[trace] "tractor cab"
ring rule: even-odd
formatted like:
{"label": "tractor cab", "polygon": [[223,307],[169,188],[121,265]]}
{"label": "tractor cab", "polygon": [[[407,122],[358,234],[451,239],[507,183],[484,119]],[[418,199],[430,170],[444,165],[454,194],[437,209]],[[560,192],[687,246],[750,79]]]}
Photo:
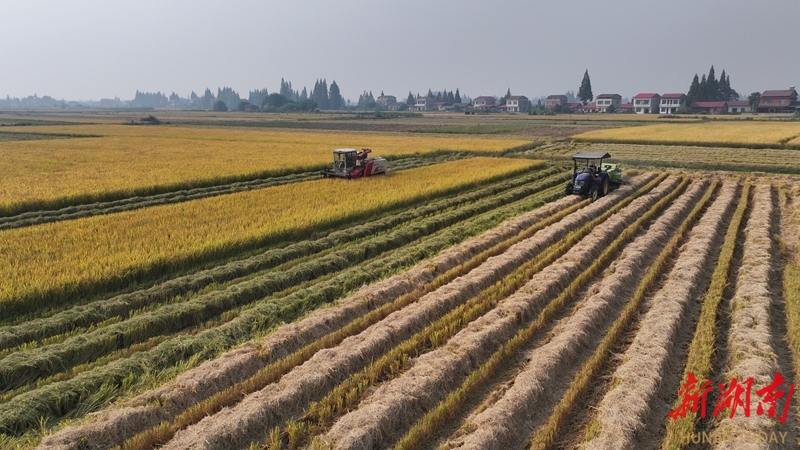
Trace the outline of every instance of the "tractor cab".
{"label": "tractor cab", "polygon": [[589,152],[583,152],[573,155],[573,174],[571,179],[567,184],[565,188],[565,195],[582,195],[591,197],[593,201],[599,197],[605,195],[612,189],[622,184],[621,170],[617,164],[604,163],[604,160],[611,157],[609,153]]}
{"label": "tractor cab", "polygon": [[367,158],[372,149],[365,148],[360,151],[351,148],[333,149],[333,165],[321,171],[323,178],[332,177],[337,177],[350,179],[364,177],[381,174],[385,174],[388,164],[386,159],[382,158]]}

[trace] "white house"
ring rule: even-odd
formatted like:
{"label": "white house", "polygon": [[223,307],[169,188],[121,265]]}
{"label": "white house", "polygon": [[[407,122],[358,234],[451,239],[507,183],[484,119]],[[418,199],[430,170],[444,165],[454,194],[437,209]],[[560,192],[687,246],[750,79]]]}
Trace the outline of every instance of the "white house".
{"label": "white house", "polygon": [[621,95],[617,94],[602,94],[597,96],[595,106],[596,104],[596,112],[601,112],[605,113],[609,107],[613,106],[615,110],[618,109],[621,104]]}
{"label": "white house", "polygon": [[633,97],[633,102],[636,114],[657,114],[659,111],[660,95],[656,93],[640,93]]}
{"label": "white house", "polygon": [[431,109],[433,102],[433,98],[427,96],[423,97],[418,96],[415,101],[414,109],[418,111],[425,111]]}
{"label": "white house", "polygon": [[530,103],[529,99],[525,96],[512,96],[507,98],[506,102],[507,112],[527,112],[530,108]]}
{"label": "white house", "polygon": [[729,113],[748,113],[752,111],[750,103],[747,101],[728,101],[727,104]]}
{"label": "white house", "polygon": [[686,95],[682,93],[668,93],[661,96],[660,103],[660,108],[659,110],[661,114],[672,114],[677,112],[678,110],[686,108]]}

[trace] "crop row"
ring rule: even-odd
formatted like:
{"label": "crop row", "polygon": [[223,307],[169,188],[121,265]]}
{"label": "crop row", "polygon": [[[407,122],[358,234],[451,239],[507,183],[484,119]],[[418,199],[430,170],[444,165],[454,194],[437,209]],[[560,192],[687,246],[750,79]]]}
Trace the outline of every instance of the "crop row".
{"label": "crop row", "polygon": [[[653,376],[660,359],[651,362],[636,353],[641,344],[654,343],[646,349],[657,348],[657,344],[663,343],[662,339],[671,339],[678,324],[687,322],[658,321],[658,317],[670,317],[665,311],[673,313],[681,311],[675,306],[686,302],[687,296],[701,292],[704,286],[699,271],[713,259],[715,248],[713,231],[727,216],[735,197],[736,187],[735,183],[724,185],[719,195],[696,225],[691,230],[691,238],[688,234],[688,226],[674,236],[667,249],[659,258],[660,264],[654,265],[653,277],[650,281],[656,282],[668,272],[666,284],[660,288],[648,303],[649,309],[639,325],[639,331],[634,341],[627,350],[624,362],[616,371],[615,378],[620,380],[620,384],[638,383],[634,388],[642,390],[642,396],[649,398],[653,403],[652,393],[654,385]],[[633,433],[627,430],[621,430],[608,424],[625,417],[624,424],[630,425],[628,418],[639,412],[643,404],[647,405],[648,401],[626,398],[631,401],[631,411],[615,409],[610,416],[606,416],[606,409],[600,414],[596,425],[590,428],[591,432],[589,444],[592,448],[601,448],[619,442],[625,442],[626,437],[630,437]],[[642,379],[629,379],[630,367],[635,366],[637,370],[643,365],[653,365],[642,370]],[[671,268],[667,265],[680,244],[686,244]],[[614,382],[610,395],[627,395]],[[616,406],[603,400],[602,406],[612,408]],[[657,356],[662,358],[665,352],[658,351]],[[674,295],[675,299],[664,299]],[[598,351],[594,357],[601,357]],[[667,268],[671,269],[662,273]],[[643,340],[648,338],[652,341]]]}
{"label": "crop row", "polygon": [[[347,339],[329,355],[329,351],[319,352],[302,366],[293,370],[277,383],[247,397],[232,409],[223,411],[180,432],[169,445],[180,447],[195,439],[203,440],[210,438],[219,445],[232,439],[239,440],[253,437],[253,432],[259,429],[259,418],[274,417],[273,423],[288,419],[295,413],[299,413],[304,404],[336,386],[343,376],[358,370],[375,358],[401,343],[405,339],[412,338],[413,333],[469,299],[513,271],[534,252],[553,242],[553,233],[563,233],[564,224],[558,223],[526,240],[517,244],[501,255],[490,259],[467,275],[423,297],[416,303],[395,313],[358,335]],[[598,204],[572,214],[585,217],[602,206]],[[240,431],[233,429],[225,418],[235,416]],[[275,403],[269,399],[280,400],[281,410],[274,410]],[[381,364],[382,367],[391,367],[395,364]],[[571,222],[577,225],[581,221]]]}
{"label": "crop row", "polygon": [[471,186],[484,184],[541,167],[543,163],[494,158],[473,158],[402,171],[391,176],[362,179],[359,188],[377,190],[382,195],[366,195],[355,198],[349,183],[321,180],[297,183],[98,217],[2,231],[0,242],[0,317],[14,317],[44,308],[63,305],[85,296],[91,296],[127,287],[132,283],[143,282],[257,249],[306,236],[314,230],[346,225],[395,208],[407,207],[419,202],[459,192]]}
{"label": "crop row", "polygon": [[[177,364],[191,360],[197,362],[210,358],[238,343],[252,338],[281,322],[290,321],[307,311],[335,300],[348,291],[364,284],[373,282],[426,258],[496,224],[508,216],[538,206],[548,199],[556,198],[559,194],[557,187],[538,198],[525,199],[483,214],[463,223],[450,227],[444,232],[362,265],[345,270],[328,279],[279,298],[268,298],[240,314],[230,322],[194,335],[171,339],[150,350],[79,375],[70,380],[52,384],[19,396],[0,406],[0,426],[6,433],[21,434],[37,426],[39,416],[43,416],[49,420],[67,416],[79,410],[84,413],[100,407],[117,396],[148,385],[145,374],[167,371],[163,376],[156,376],[161,380],[170,378],[171,368]],[[100,401],[92,397],[103,386],[117,387],[113,393]],[[121,389],[122,380],[129,380]]]}
{"label": "crop row", "polygon": [[[730,326],[727,343],[729,356],[723,378],[729,380],[735,378],[742,380],[753,378],[753,385],[759,387],[768,386],[780,368],[772,335],[776,332],[772,317],[775,302],[771,288],[773,274],[775,270],[775,249],[772,237],[773,223],[776,217],[772,186],[768,184],[759,184],[754,188],[753,204],[745,232],[742,263],[738,270],[735,293],[731,301]],[[736,415],[718,423],[715,433],[767,432],[775,431],[778,421],[764,415],[754,415],[750,417]],[[730,444],[719,448],[732,448]]]}
{"label": "crop row", "polygon": [[[137,309],[167,301],[177,296],[200,290],[212,284],[225,283],[276,267],[289,262],[311,257],[319,258],[336,248],[370,241],[381,243],[385,236],[371,237],[406,225],[427,216],[458,207],[456,212],[450,212],[444,217],[423,219],[423,224],[433,224],[433,230],[497,206],[507,204],[559,183],[562,179],[554,167],[498,183],[469,192],[413,208],[343,230],[333,232],[314,240],[302,241],[282,248],[269,250],[259,255],[174,279],[147,289],[119,295],[110,299],[97,301],[74,307],[46,318],[41,318],[0,329],[0,350],[65,333],[71,333],[75,328],[91,326],[118,316],[126,316]],[[387,246],[383,243],[361,257],[367,259]]]}
{"label": "crop row", "polygon": [[[529,365],[516,376],[513,386],[494,404],[466,422],[468,427],[474,427],[475,432],[462,437],[464,447],[489,446],[519,447],[528,437],[524,431],[547,419],[547,423],[541,431],[544,435],[537,440],[549,440],[558,434],[574,401],[585,390],[586,385],[598,363],[596,355],[603,357],[608,353],[606,348],[628,324],[646,288],[656,280],[648,276],[653,270],[653,261],[661,261],[668,248],[667,242],[678,226],[693,218],[687,215],[693,205],[703,206],[702,191],[709,186],[705,181],[695,183],[677,200],[640,236],[627,246],[610,270],[610,274],[589,291],[586,299],[580,303],[580,308],[558,328],[558,334],[530,354],[531,360],[537,363]],[[555,398],[553,386],[556,380],[575,371],[579,364],[591,351],[595,352],[575,375],[574,381],[548,418],[548,402]],[[605,332],[607,337],[599,340]],[[707,197],[714,191],[708,190]]]}
{"label": "crop row", "polygon": [[[15,352],[0,361],[0,385],[13,388],[80,364],[89,362],[108,353],[146,340],[158,335],[174,333],[181,329],[198,324],[231,309],[239,307],[271,294],[290,288],[295,285],[347,268],[436,232],[460,221],[491,209],[511,199],[535,192],[558,182],[562,178],[558,176],[541,183],[515,189],[508,193],[502,194],[415,222],[386,234],[337,250],[320,257],[294,265],[283,271],[269,272],[220,290],[207,293],[179,303],[170,303],[156,309],[135,315],[124,321],[108,325],[90,332],[71,337],[62,342],[34,349]],[[34,366],[29,361],[37,361]]]}
{"label": "crop row", "polygon": [[[721,312],[721,306],[733,269],[734,251],[747,214],[751,189],[750,183],[745,183],[740,194],[737,207],[726,231],[719,258],[711,278],[708,289],[703,298],[694,336],[690,345],[681,385],[687,382],[689,373],[701,380],[711,378],[715,346],[719,339],[720,332],[717,328],[717,319]],[[668,450],[688,447],[687,436],[694,432],[700,418],[696,412],[687,411],[686,416],[668,421],[663,446]],[[681,399],[677,399],[673,407],[679,409]]]}
{"label": "crop row", "polygon": [[[167,394],[163,392],[161,393],[166,395],[166,399],[172,399],[177,396],[180,400],[177,403],[184,405],[184,407],[195,404],[202,400],[202,397],[198,398],[197,394],[208,393],[209,389],[223,383],[217,383],[213,385],[205,384],[201,382],[208,376],[203,376],[202,372],[186,382],[182,383],[183,385],[179,391],[172,390],[172,394]],[[135,416],[137,408],[128,408],[128,415],[136,417],[126,422],[136,422],[134,423],[150,422],[152,427],[159,422],[153,423],[152,424],[153,414],[145,414],[141,416]],[[119,431],[127,428],[116,424],[112,418],[106,421],[102,427],[102,429],[107,430],[111,429]],[[466,255],[469,259],[469,253],[464,254],[464,251],[453,252],[451,258],[456,257],[463,262]],[[314,324],[321,325],[326,312],[322,311],[319,314],[323,315],[317,321],[312,317],[306,320],[312,321],[312,328]],[[227,364],[223,363],[223,367],[228,367],[235,370],[229,370],[233,376],[237,375],[237,371],[233,368],[238,366],[235,364]],[[219,372],[219,367],[214,368],[212,372],[207,372],[215,366],[211,366],[205,371],[213,377],[215,373]],[[171,409],[169,417],[173,416],[180,411],[180,409],[176,410],[170,406],[166,409]],[[287,358],[297,362],[301,362],[305,359],[296,360],[293,355],[287,355]],[[166,405],[174,405],[176,402],[167,400]],[[268,347],[277,349],[281,347],[276,345],[269,346]],[[290,344],[296,344],[292,339],[287,339]],[[308,330],[310,327],[300,327],[301,330]],[[547,215],[541,216],[539,220],[546,218]],[[574,199],[563,199],[565,200],[574,202]],[[393,313],[395,316],[403,310]],[[349,345],[343,345],[344,348],[349,348]],[[225,383],[222,387],[226,385],[230,386],[230,383]],[[506,239],[516,233],[513,233],[505,238]],[[277,333],[278,337],[281,338],[281,333]],[[242,386],[247,385],[246,380],[241,380],[246,383]],[[186,394],[190,394],[188,399],[186,398]],[[383,322],[389,322],[388,318]],[[317,360],[319,360],[320,356],[316,356]],[[157,398],[164,398],[162,395]],[[236,355],[232,357],[236,360]],[[169,423],[167,423],[167,428],[169,428]],[[416,304],[423,300],[420,299]],[[427,294],[428,297],[433,294]],[[314,328],[320,328],[318,325]],[[489,274],[489,276],[497,276],[493,275]],[[156,397],[149,397],[154,399]],[[388,316],[392,318],[392,315]],[[306,368],[306,365],[302,366]],[[429,304],[430,300],[427,301]],[[162,408],[162,413],[164,409]],[[364,334],[369,332],[365,332]],[[203,369],[201,368],[197,370]]]}
{"label": "crop row", "polygon": [[382,385],[360,404],[359,408],[341,418],[322,438],[325,443],[338,447],[383,447],[399,437],[398,432],[409,428],[419,419],[427,420],[420,414],[425,411],[446,416],[463,407],[463,402],[484,376],[495,372],[513,354],[569,303],[577,291],[609,263],[620,247],[630,239],[637,229],[665,207],[673,198],[681,193],[675,178],[661,184],[648,194],[640,197],[599,225],[593,227],[591,232],[554,263],[535,275],[525,286],[503,301],[493,310],[471,323],[448,341],[444,347],[424,354],[415,359],[410,369],[401,376]]}
{"label": "crop row", "polygon": [[[195,200],[203,198],[240,192],[297,182],[313,180],[319,178],[319,172],[305,172],[211,186],[180,190],[148,196],[140,196],[111,201],[90,203],[66,207],[61,209],[32,211],[6,217],[0,217],[0,230],[24,227],[40,224],[122,212],[149,207]],[[454,153],[424,158],[413,157],[391,161],[388,173],[470,157],[462,153]]]}

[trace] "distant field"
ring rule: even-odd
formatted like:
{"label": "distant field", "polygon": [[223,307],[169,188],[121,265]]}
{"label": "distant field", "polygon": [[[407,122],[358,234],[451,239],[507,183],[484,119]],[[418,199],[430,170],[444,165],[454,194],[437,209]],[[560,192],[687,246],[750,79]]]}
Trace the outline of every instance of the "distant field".
{"label": "distant field", "polygon": [[573,137],[579,141],[610,143],[652,144],[680,144],[704,146],[765,148],[778,148],[787,145],[800,147],[800,122],[740,122],[725,121],[717,122],[682,124],[664,124],[590,131]]}
{"label": "distant field", "polygon": [[246,130],[226,128],[155,127],[111,125],[81,125],[77,126],[43,126],[9,127],[2,130],[30,134],[89,134],[103,137],[0,142],[0,171],[4,174],[0,183],[0,213],[140,195],[318,169],[329,162],[332,149],[341,147],[372,148],[377,156],[399,157],[450,151],[467,151],[496,153],[531,142],[519,139],[443,136],[409,136],[382,134]]}

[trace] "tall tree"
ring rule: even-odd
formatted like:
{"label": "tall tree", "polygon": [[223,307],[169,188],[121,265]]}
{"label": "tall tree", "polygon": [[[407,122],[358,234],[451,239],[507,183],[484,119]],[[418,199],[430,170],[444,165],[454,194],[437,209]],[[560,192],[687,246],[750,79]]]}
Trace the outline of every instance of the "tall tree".
{"label": "tall tree", "polygon": [[411,91],[410,90],[407,98],[406,103],[409,107],[411,107],[415,105],[415,99]]}
{"label": "tall tree", "polygon": [[696,101],[707,101],[707,94],[708,92],[706,75],[704,74],[703,73],[699,86],[698,92],[698,97]]}
{"label": "tall tree", "polygon": [[457,103],[462,103],[462,100],[459,91],[459,90],[457,87],[454,98],[456,104]]}
{"label": "tall tree", "polygon": [[752,92],[748,97],[748,101],[750,105],[752,111],[756,111],[757,108],[760,102],[761,94],[760,92]]}
{"label": "tall tree", "polygon": [[338,110],[342,108],[343,104],[343,100],[340,91],[339,87],[334,79],[330,85],[329,92],[329,105],[330,109],[334,110]]}
{"label": "tall tree", "polygon": [[719,86],[719,82],[716,77],[714,67],[712,64],[708,76],[706,79],[706,84],[704,97],[704,101],[718,101],[720,97]]}
{"label": "tall tree", "polygon": [[700,95],[701,95],[700,90],[700,84],[699,79],[697,74],[695,74],[687,95],[687,105],[691,106],[694,102],[699,101]]}
{"label": "tall tree", "polygon": [[587,69],[583,77],[578,93],[578,97],[585,106],[588,103],[593,100],[593,96],[590,78]]}

